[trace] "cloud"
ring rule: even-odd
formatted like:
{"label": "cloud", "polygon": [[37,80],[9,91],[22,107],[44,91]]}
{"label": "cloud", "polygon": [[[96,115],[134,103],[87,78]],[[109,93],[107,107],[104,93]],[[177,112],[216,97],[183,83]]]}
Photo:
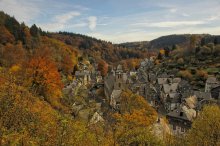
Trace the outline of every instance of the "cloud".
{"label": "cloud", "polygon": [[101,23],[97,24],[97,26],[107,26],[109,24],[105,23]]}
{"label": "cloud", "polygon": [[[148,35],[150,34],[144,32],[145,31],[140,32],[130,32],[124,33],[126,32],[117,33],[117,37],[115,36],[116,34],[107,34],[98,32],[88,33],[86,34],[89,36],[95,37],[99,39],[102,39],[113,42],[114,43],[118,43],[129,42],[138,41],[145,40],[151,38],[152,38],[152,37]],[[156,36],[152,36],[154,37]]]}
{"label": "cloud", "polygon": [[[76,11],[73,11],[59,15],[57,15],[52,18],[52,22],[48,23],[39,24],[39,25],[43,30],[52,31],[59,31],[64,29],[68,27],[68,22],[76,17],[81,15],[81,13]],[[85,24],[77,24],[79,25],[74,25],[78,27],[83,25]],[[73,24],[72,27],[74,26]]]}
{"label": "cloud", "polygon": [[97,17],[93,16],[90,16],[88,19],[88,25],[90,29],[90,30],[94,30],[96,28],[97,24]]}
{"label": "cloud", "polygon": [[79,13],[81,12],[73,11],[71,12],[70,12],[60,15],[55,16],[54,20],[55,18],[55,22],[56,21],[63,24],[67,23],[67,22],[75,17],[82,15]]}
{"label": "cloud", "polygon": [[91,9],[90,8],[80,5],[73,5],[73,8],[83,11],[87,11]]}
{"label": "cloud", "polygon": [[78,28],[89,27],[90,30],[94,31],[97,25],[104,26],[108,24],[97,24],[97,17],[93,16],[88,17],[87,19],[83,19],[81,18],[77,20],[74,23],[74,18],[81,16],[81,12],[76,11],[72,11],[70,12],[54,16],[49,22],[50,23],[45,23],[37,24],[44,30],[51,31],[55,32],[54,31],[68,30],[74,28]]}
{"label": "cloud", "polygon": [[217,16],[212,16],[207,19],[209,21],[214,21],[219,19],[219,15]]}
{"label": "cloud", "polygon": [[164,22],[159,22],[147,23],[149,22],[143,23],[136,23],[131,25],[138,26],[147,27],[151,27],[166,28],[174,27],[187,26],[194,26],[202,24],[206,24],[205,23],[204,21],[168,21]]}
{"label": "cloud", "polygon": [[1,0],[0,3],[0,10],[2,10],[8,14],[16,17],[16,19],[20,22],[25,22],[29,24],[41,13],[41,11],[37,2],[36,1],[22,0]]}
{"label": "cloud", "polygon": [[83,27],[88,26],[88,24],[84,22],[80,22],[82,23],[77,23],[69,26],[75,28],[79,27]]}
{"label": "cloud", "polygon": [[[97,25],[104,26],[108,24],[101,24],[103,23],[97,24],[97,17],[93,16],[91,16],[86,19],[79,19],[77,23],[74,23],[72,20],[77,17],[81,15],[81,13],[76,11],[72,11],[72,12],[65,13],[60,15],[57,15],[52,18],[50,23],[46,23],[40,24],[39,25],[43,30],[52,31],[60,31],[65,29],[65,30],[73,28],[89,27],[90,30],[94,31]],[[73,23],[75,24],[72,24]]]}
{"label": "cloud", "polygon": [[186,13],[182,13],[182,16],[187,17],[191,16],[190,15]]}
{"label": "cloud", "polygon": [[175,13],[177,10],[177,8],[171,8],[170,11],[171,13]]}
{"label": "cloud", "polygon": [[64,29],[64,24],[56,23],[48,23],[44,24],[39,24],[37,25],[43,29],[43,30],[48,31],[53,31],[51,32],[62,30]]}

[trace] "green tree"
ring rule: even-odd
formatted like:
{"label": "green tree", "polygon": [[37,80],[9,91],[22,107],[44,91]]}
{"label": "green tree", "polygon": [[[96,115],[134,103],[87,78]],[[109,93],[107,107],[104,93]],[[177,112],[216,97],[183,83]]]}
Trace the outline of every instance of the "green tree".
{"label": "green tree", "polygon": [[37,37],[37,39],[40,35],[39,29],[35,24],[31,26],[30,31],[30,32],[33,37]]}
{"label": "green tree", "polygon": [[21,36],[20,31],[20,25],[18,21],[13,17],[8,17],[5,22],[5,27],[9,30],[11,34],[13,34],[16,40],[19,40]]}

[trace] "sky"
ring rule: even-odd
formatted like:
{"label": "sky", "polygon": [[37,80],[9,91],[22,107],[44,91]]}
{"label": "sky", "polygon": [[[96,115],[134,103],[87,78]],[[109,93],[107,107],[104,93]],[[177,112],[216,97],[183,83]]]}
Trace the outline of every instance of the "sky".
{"label": "sky", "polygon": [[207,33],[215,35],[220,35],[220,0],[0,0],[0,10],[2,10],[6,13],[16,18],[20,22],[25,22],[26,25],[30,26],[35,24],[43,29],[43,30],[52,32],[65,31],[87,35],[115,43],[138,41],[147,41],[152,40],[161,36],[173,34],[196,34]]}

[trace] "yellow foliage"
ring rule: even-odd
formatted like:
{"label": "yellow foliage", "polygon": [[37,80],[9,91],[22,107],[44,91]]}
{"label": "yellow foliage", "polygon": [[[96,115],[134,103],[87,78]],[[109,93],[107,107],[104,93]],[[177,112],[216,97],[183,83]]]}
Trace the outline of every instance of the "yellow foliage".
{"label": "yellow foliage", "polygon": [[[138,95],[134,94],[130,91],[126,91],[122,92],[121,97],[120,114],[118,113],[113,114],[113,118],[116,120],[115,129],[116,129],[115,134],[117,138],[118,136],[118,141],[120,144],[122,140],[123,141],[122,145],[126,145],[131,143],[135,141],[138,143],[148,143],[148,144],[153,141],[150,141],[147,142],[143,139],[147,139],[145,133],[141,132],[140,128],[141,129],[145,129],[145,131],[155,122],[157,118],[157,114],[155,110],[150,106],[149,105],[144,98]],[[135,138],[130,141],[129,136],[131,136]],[[145,137],[146,138],[140,139],[138,139],[141,137]],[[152,134],[148,133],[148,137]],[[128,143],[125,142],[127,141]]]}
{"label": "yellow foliage", "polygon": [[61,41],[52,38],[44,37],[46,36],[42,37],[42,41],[45,46],[45,48],[47,47],[51,49],[53,53],[53,58],[58,66],[58,68],[62,70],[65,74],[69,74],[71,73],[73,68],[77,63],[78,54],[79,54],[77,50],[68,45],[67,45]]}
{"label": "yellow foliage", "polygon": [[9,74],[2,74],[1,72],[0,77],[7,79],[0,84],[0,119],[1,127],[0,125],[1,137],[1,144],[6,145],[97,145],[95,134],[89,131],[87,124],[80,121],[76,121],[72,120],[72,118],[59,113],[59,112],[51,107],[51,105],[30,93],[25,87],[17,86],[14,81],[14,77]]}
{"label": "yellow foliage", "polygon": [[161,55],[164,55],[165,54],[165,50],[163,49],[162,49],[159,51]]}
{"label": "yellow foliage", "polygon": [[4,68],[0,66],[0,71],[4,70],[2,69]]}
{"label": "yellow foliage", "polygon": [[212,105],[210,106],[205,106],[201,112],[195,120],[192,125],[192,127],[188,133],[187,134],[186,139],[187,143],[184,145],[199,145],[210,146],[208,145],[219,146],[220,144],[220,138],[219,140],[220,134],[220,109],[218,105]]}
{"label": "yellow foliage", "polygon": [[182,77],[187,79],[192,80],[193,77],[190,71],[188,70],[182,70],[184,71],[180,71],[178,74]]}
{"label": "yellow foliage", "polygon": [[21,70],[21,67],[18,65],[14,65],[8,70],[13,73],[17,72]]}
{"label": "yellow foliage", "polygon": [[73,79],[74,78],[70,75],[68,75],[67,78],[68,81],[72,81]]}

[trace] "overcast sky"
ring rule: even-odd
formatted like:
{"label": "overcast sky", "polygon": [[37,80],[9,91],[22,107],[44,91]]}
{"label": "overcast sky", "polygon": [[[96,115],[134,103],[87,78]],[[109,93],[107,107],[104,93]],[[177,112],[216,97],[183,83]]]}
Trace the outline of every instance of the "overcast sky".
{"label": "overcast sky", "polygon": [[24,22],[29,26],[36,24],[44,30],[53,32],[62,31],[66,31],[83,34],[91,36],[116,43],[135,41],[151,40],[161,36],[172,34],[201,33],[220,34],[220,0],[0,0],[0,9],[9,14],[16,17],[20,22]]}

